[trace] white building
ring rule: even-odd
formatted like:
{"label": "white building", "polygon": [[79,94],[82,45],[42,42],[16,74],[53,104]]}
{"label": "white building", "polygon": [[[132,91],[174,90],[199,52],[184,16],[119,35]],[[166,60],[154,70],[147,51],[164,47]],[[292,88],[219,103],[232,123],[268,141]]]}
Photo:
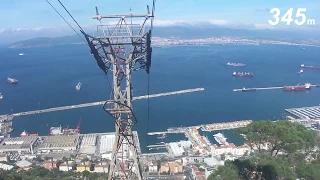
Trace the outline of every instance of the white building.
{"label": "white building", "polygon": [[183,156],[185,151],[185,148],[189,148],[190,146],[191,145],[192,145],[191,141],[179,141],[181,142],[176,142],[170,143],[168,144],[170,149],[168,150],[175,156]]}
{"label": "white building", "polygon": [[14,166],[1,163],[0,164],[0,169],[7,170],[11,170]]}
{"label": "white building", "polygon": [[148,167],[149,169],[149,173],[157,173],[158,171],[158,169],[157,162],[151,162]]}
{"label": "white building", "polygon": [[68,164],[64,163],[59,165],[59,170],[62,171],[67,171],[72,170],[72,164]]}

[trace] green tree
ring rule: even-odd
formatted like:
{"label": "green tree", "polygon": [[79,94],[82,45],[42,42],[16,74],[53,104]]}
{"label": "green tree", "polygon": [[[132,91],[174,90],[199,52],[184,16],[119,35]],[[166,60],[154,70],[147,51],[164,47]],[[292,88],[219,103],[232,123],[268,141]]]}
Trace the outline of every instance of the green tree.
{"label": "green tree", "polygon": [[90,172],[86,170],[85,169],[82,173],[83,176],[86,177],[90,176]]}
{"label": "green tree", "polygon": [[298,164],[296,168],[295,167],[296,171],[297,177],[301,179],[312,180],[316,180],[320,178],[320,162],[318,161],[312,163],[311,164],[303,163]]}
{"label": "green tree", "polygon": [[[317,180],[320,176],[320,162],[317,161],[312,163],[307,164],[305,160],[306,156],[313,153],[315,146],[319,145],[319,141],[315,132],[308,129],[301,125],[287,121],[279,121],[275,122],[263,121],[254,122],[246,127],[237,129],[236,134],[244,134],[246,143],[252,148],[256,146],[258,153],[253,157],[246,159],[231,161],[226,161],[224,166],[219,167],[216,171],[209,176],[208,180],[219,179],[233,179],[246,180],[250,179],[269,180],[295,180],[298,178],[308,180]],[[263,150],[262,144],[268,144],[270,150],[266,151]]]}
{"label": "green tree", "polygon": [[69,171],[69,161],[67,157],[66,159],[65,155],[62,159],[63,162],[67,164],[67,168]]}
{"label": "green tree", "polygon": [[302,125],[288,121],[283,120],[283,121],[272,122],[270,121],[262,121],[254,122],[243,128],[239,128],[236,132],[238,134],[242,134],[246,135],[246,142],[251,148],[256,147],[259,153],[264,153],[262,146],[267,143],[269,144],[269,152],[271,156],[277,156],[279,152],[284,152],[289,156],[298,152],[301,150],[305,151],[305,155],[309,154],[314,148],[316,144],[316,134],[314,131],[310,131]]}
{"label": "green tree", "polygon": [[226,155],[225,154],[221,154],[220,157],[223,162],[226,158]]}

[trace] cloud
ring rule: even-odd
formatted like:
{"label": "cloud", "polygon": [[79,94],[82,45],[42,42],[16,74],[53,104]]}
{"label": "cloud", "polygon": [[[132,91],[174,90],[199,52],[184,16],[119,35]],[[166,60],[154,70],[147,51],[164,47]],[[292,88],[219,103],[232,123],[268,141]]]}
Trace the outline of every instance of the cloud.
{"label": "cloud", "polygon": [[198,21],[193,21],[177,20],[154,20],[154,25],[157,26],[169,26],[176,25],[187,24],[192,25],[207,24],[220,25],[224,25],[228,24],[228,21],[226,20],[214,20]]}
{"label": "cloud", "polygon": [[39,31],[45,29],[41,27],[37,27],[39,28],[34,28],[31,30],[35,31]]}
{"label": "cloud", "polygon": [[254,10],[256,12],[270,12],[270,8],[266,8],[262,9],[259,8]]}

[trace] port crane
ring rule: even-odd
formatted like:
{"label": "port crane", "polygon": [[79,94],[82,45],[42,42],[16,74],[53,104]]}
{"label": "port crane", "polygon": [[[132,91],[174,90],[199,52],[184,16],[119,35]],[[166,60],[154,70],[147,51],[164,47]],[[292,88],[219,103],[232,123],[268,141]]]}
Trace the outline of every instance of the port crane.
{"label": "port crane", "polygon": [[[96,15],[92,17],[101,23],[97,26],[97,36],[92,36],[81,30],[90,48],[91,53],[94,57],[98,65],[108,79],[108,72],[112,72],[113,83],[110,87],[114,99],[105,102],[103,108],[107,113],[115,119],[116,137],[112,152],[112,160],[110,166],[108,179],[143,179],[143,173],[137,152],[136,143],[132,131],[132,126],[138,122],[134,114],[132,106],[133,95],[132,80],[132,73],[139,70],[145,70],[148,75],[150,73],[152,48],[151,45],[151,35],[153,23],[155,4],[154,0],[151,13],[148,5],[146,14],[124,14],[100,15],[96,6]],[[102,19],[110,19],[108,20],[118,19],[117,24],[103,24]],[[133,19],[142,21],[142,23],[133,23]],[[150,23],[149,30],[146,30],[146,23]]]}

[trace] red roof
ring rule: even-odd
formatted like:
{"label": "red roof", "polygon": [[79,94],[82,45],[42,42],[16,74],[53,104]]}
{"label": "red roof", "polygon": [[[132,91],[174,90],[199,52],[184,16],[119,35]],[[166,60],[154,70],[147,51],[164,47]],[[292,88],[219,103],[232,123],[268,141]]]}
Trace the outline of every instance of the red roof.
{"label": "red roof", "polygon": [[236,147],[233,143],[229,143],[229,146],[232,148],[236,148]]}
{"label": "red roof", "polygon": [[215,144],[213,144],[213,148],[216,149],[220,149],[218,148],[220,147]]}
{"label": "red roof", "polygon": [[204,176],[205,174],[205,172],[204,172],[199,171],[195,173],[197,177],[198,176]]}
{"label": "red roof", "polygon": [[228,145],[224,145],[220,146],[220,148],[230,148],[230,146]]}

